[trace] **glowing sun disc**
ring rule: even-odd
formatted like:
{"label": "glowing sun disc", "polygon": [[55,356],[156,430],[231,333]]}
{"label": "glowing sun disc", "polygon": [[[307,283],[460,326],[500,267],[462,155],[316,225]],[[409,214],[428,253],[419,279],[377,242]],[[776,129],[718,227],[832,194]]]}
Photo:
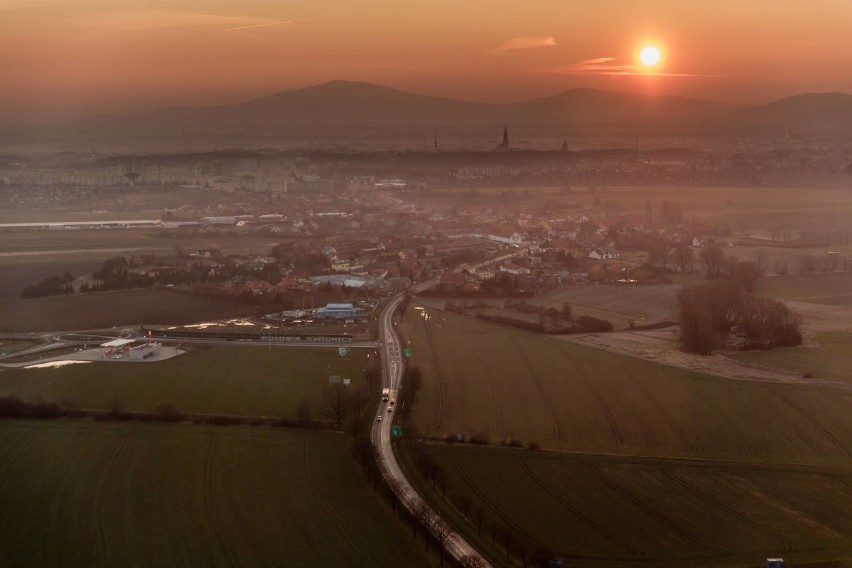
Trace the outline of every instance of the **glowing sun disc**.
{"label": "glowing sun disc", "polygon": [[658,48],[654,46],[646,46],[641,50],[640,55],[640,59],[643,64],[647,66],[651,66],[655,65],[659,62],[660,58],[660,52]]}

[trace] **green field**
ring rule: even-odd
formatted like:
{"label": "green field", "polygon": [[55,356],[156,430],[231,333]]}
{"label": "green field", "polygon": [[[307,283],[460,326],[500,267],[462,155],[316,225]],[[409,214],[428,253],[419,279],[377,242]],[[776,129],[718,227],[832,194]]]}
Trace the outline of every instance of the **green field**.
{"label": "green field", "polygon": [[696,457],[704,458],[848,465],[852,451],[852,392],[848,391],[725,379],[576,345],[566,341],[433,310],[428,320],[409,308],[402,331],[413,347],[413,363],[425,373],[413,415],[413,424],[422,432],[434,436],[458,433],[486,435],[494,442],[512,439],[537,442],[544,447],[628,455]]}
{"label": "green field", "polygon": [[852,332],[827,332],[817,334],[813,339],[820,345],[816,347],[804,347],[780,348],[769,351],[757,351],[739,352],[731,356],[745,362],[772,368],[776,368],[794,372],[801,375],[809,372],[814,378],[840,382],[852,383],[852,354],[850,350],[852,346]]}
{"label": "green field", "polygon": [[51,369],[20,369],[0,371],[0,395],[14,395],[26,400],[41,399],[50,402],[72,401],[81,408],[106,409],[114,399],[120,401],[127,410],[153,411],[162,401],[173,401],[182,412],[235,415],[284,417],[296,418],[296,407],[302,399],[318,402],[331,374],[352,379],[352,388],[357,389],[363,384],[367,358],[366,350],[353,349],[348,357],[340,358],[336,348],[282,348],[245,347],[198,348],[184,355],[160,362],[146,363],[101,362],[73,365]]}
{"label": "green field", "polygon": [[[544,546],[567,560],[570,566],[761,566],[764,558],[782,555],[790,566],[827,561],[820,566],[852,566],[852,462],[842,469],[787,465],[766,465],[688,460],[633,458],[465,446],[430,445],[424,450],[436,458],[444,473],[448,495],[467,495],[484,514],[482,542],[490,543],[491,527],[512,531],[512,559],[519,566],[522,541],[527,551]],[[467,532],[477,539],[473,513],[468,515]]]}
{"label": "green field", "polygon": [[795,275],[766,278],[759,280],[756,293],[784,300],[794,300],[822,304],[852,306],[852,272],[830,272],[822,273]]}
{"label": "green field", "polygon": [[46,566],[88,567],[93,566],[393,566],[429,566],[405,526],[394,520],[376,497],[348,452],[349,437],[329,433],[251,428],[218,428],[183,425],[113,423],[0,421],[0,500],[4,512],[0,517],[0,563],[5,567]]}

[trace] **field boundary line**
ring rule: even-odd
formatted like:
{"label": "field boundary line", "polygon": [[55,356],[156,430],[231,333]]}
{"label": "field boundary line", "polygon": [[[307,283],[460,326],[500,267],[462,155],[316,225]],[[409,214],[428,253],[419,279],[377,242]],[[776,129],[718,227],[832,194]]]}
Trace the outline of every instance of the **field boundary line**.
{"label": "field boundary line", "polygon": [[113,453],[109,461],[102,471],[97,483],[92,505],[95,521],[94,525],[97,533],[97,538],[99,545],[99,554],[101,562],[105,567],[110,565],[107,559],[108,554],[102,510],[103,506],[103,502],[101,496],[106,479],[113,468],[118,458],[123,452],[127,444],[127,437],[122,437],[119,445]]}

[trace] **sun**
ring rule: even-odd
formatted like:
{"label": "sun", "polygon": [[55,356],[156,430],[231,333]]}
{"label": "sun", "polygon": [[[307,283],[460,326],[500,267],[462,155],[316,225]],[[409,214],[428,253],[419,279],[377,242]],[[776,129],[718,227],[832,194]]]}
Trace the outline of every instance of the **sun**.
{"label": "sun", "polygon": [[660,60],[661,55],[659,50],[656,46],[650,45],[643,48],[640,52],[639,58],[643,65],[650,67],[656,65]]}

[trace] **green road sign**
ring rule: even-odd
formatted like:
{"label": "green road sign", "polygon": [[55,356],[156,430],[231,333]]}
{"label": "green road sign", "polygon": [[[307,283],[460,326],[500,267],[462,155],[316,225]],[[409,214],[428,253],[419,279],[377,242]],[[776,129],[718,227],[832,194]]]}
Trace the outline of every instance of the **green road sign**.
{"label": "green road sign", "polygon": [[391,436],[397,438],[402,436],[402,431],[401,426],[395,424],[391,426]]}
{"label": "green road sign", "polygon": [[403,353],[404,357],[411,357],[412,355],[412,351],[410,347],[406,347],[403,349]]}

